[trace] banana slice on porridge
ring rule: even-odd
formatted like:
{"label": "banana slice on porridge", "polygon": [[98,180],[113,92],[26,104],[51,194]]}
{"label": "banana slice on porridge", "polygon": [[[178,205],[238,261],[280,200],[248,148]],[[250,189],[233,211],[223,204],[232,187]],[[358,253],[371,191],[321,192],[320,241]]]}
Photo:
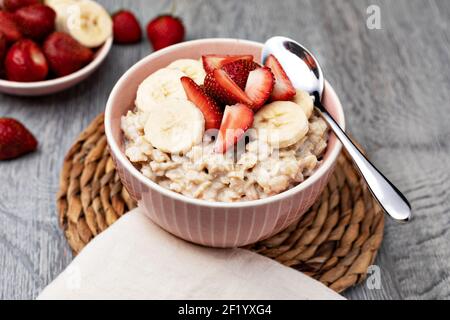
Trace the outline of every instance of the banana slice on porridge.
{"label": "banana slice on porridge", "polygon": [[199,144],[202,140],[205,125],[205,121],[202,113],[193,103],[187,100],[165,100],[159,104],[159,111],[150,113],[144,128],[145,138],[155,147],[164,152],[174,154],[183,153],[191,149],[194,145]]}
{"label": "banana slice on porridge", "polygon": [[184,89],[181,83],[181,77],[187,76],[182,71],[174,69],[163,68],[153,73],[140,84],[137,91],[136,100],[136,105],[137,109],[144,112],[161,109],[161,104],[166,100],[188,100]]}
{"label": "banana slice on porridge", "polygon": [[311,97],[307,92],[300,89],[296,89],[296,94],[293,99],[292,101],[300,106],[303,110],[308,119],[310,118],[313,112],[314,107],[312,98]]}
{"label": "banana slice on porridge", "polygon": [[198,60],[190,59],[178,59],[169,64],[166,68],[172,69],[179,70],[186,74],[189,77],[193,79],[196,83],[200,85],[204,83],[204,80],[206,76],[206,72],[204,70],[202,62]]}
{"label": "banana slice on porridge", "polygon": [[297,104],[291,101],[275,101],[266,105],[255,114],[253,127],[258,130],[258,134],[262,139],[266,139],[271,146],[275,148],[283,148],[288,147],[294,144],[304,137],[308,132],[309,129],[308,120],[302,108]]}

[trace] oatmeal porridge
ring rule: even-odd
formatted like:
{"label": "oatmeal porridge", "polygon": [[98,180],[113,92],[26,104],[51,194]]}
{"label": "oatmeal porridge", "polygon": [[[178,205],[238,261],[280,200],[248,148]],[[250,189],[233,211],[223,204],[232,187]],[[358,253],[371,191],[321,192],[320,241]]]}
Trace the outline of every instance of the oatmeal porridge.
{"label": "oatmeal porridge", "polygon": [[293,88],[281,65],[271,56],[263,67],[255,63],[252,56],[228,56],[208,55],[199,60],[184,59],[176,61],[150,75],[138,88],[135,108],[122,117],[121,127],[125,137],[125,154],[142,174],[165,188],[189,197],[211,201],[235,202],[261,199],[280,193],[297,185],[313,174],[320,164],[327,145],[328,135],[327,124],[313,111],[313,101],[307,93]]}

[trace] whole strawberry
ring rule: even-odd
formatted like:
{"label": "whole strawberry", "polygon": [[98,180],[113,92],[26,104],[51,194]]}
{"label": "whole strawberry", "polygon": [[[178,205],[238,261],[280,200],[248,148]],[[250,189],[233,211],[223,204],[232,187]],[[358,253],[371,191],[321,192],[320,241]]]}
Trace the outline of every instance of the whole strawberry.
{"label": "whole strawberry", "polygon": [[37,4],[41,1],[37,0],[3,0],[3,8],[7,11],[13,12],[20,8],[28,6],[35,4]]}
{"label": "whole strawberry", "polygon": [[0,70],[3,66],[3,60],[6,54],[7,48],[7,42],[6,37],[3,32],[0,31]]}
{"label": "whole strawberry", "polygon": [[140,42],[142,37],[142,32],[139,23],[133,13],[125,10],[121,10],[112,16],[113,23],[113,28],[114,42],[121,44],[128,44]]}
{"label": "whole strawberry", "polygon": [[19,28],[14,20],[14,16],[11,12],[0,11],[0,32],[1,32],[5,35],[7,42],[12,43],[18,40],[22,37],[22,35]]}
{"label": "whole strawberry", "polygon": [[39,46],[36,43],[29,39],[23,39],[16,42],[9,50],[5,59],[5,67],[7,79],[12,81],[27,82],[31,82],[44,80],[48,73],[48,66],[47,61]]}
{"label": "whole strawberry", "polygon": [[57,76],[61,77],[72,73],[80,69],[90,62],[92,61],[94,55],[92,50],[82,45],[68,34],[61,32],[54,32],[48,37],[43,44],[43,50],[46,57],[47,57],[50,68]]}
{"label": "whole strawberry", "polygon": [[152,45],[155,51],[180,42],[184,40],[185,33],[185,29],[181,20],[177,17],[170,15],[162,15],[149,22],[147,26],[147,34],[148,38]]}
{"label": "whole strawberry", "polygon": [[7,49],[7,43],[5,35],[1,32],[0,33],[0,79],[4,78],[6,77],[5,72],[4,63],[4,59],[6,55]]}
{"label": "whole strawberry", "polygon": [[30,6],[24,7],[17,10],[14,14],[15,20],[21,31],[23,35],[30,38],[34,40],[42,40],[49,34],[54,31],[55,27],[56,12],[51,8],[47,6],[40,4],[36,4]]}
{"label": "whole strawberry", "polygon": [[30,131],[19,122],[17,120],[10,118],[0,118],[0,160],[12,159],[33,151],[36,150],[38,143],[36,139]]}

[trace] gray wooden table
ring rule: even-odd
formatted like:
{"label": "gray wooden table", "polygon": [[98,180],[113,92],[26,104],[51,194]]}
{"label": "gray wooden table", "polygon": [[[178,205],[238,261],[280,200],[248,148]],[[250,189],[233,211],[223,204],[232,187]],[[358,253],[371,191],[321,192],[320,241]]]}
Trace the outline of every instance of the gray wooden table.
{"label": "gray wooden table", "polygon": [[[327,77],[339,94],[345,110],[348,129],[368,151],[371,158],[379,167],[410,199],[414,210],[414,220],[406,226],[387,221],[384,241],[376,262],[380,269],[381,288],[371,290],[365,283],[344,293],[350,299],[419,299],[450,298],[450,102],[450,25],[450,2],[446,0],[380,1],[371,0],[239,1],[178,0],[177,11],[185,22],[188,39],[211,37],[234,37],[262,41],[273,35],[285,35],[297,39],[315,52],[322,63]],[[109,92],[123,72],[141,58],[150,53],[149,45],[145,40],[138,46],[115,46],[103,66],[89,80],[63,93],[41,98],[23,98],[0,95],[0,116],[11,116],[24,122],[36,135],[40,143],[39,151],[11,162],[0,162],[0,299],[32,298],[68,265],[73,257],[58,226],[55,208],[55,196],[58,186],[58,178],[64,155],[76,137],[97,114],[103,111]],[[128,7],[133,9],[143,23],[170,7],[170,1],[114,1],[101,0],[110,11]],[[381,29],[369,29],[367,9],[371,4],[379,5]]]}

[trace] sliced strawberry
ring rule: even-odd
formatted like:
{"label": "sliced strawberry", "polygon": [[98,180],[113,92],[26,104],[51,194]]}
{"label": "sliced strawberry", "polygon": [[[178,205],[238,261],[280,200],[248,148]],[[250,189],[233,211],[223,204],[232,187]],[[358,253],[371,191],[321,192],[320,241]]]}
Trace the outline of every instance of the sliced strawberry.
{"label": "sliced strawberry", "polygon": [[220,127],[218,136],[214,147],[214,151],[218,153],[225,153],[229,149],[233,147],[243,136],[245,132],[252,126],[254,117],[253,112],[248,106],[244,104],[239,103],[231,106],[226,106],[222,122]]}
{"label": "sliced strawberry", "polygon": [[274,87],[275,80],[273,75],[270,69],[266,67],[261,67],[257,69],[250,72],[245,88],[245,92],[250,99],[251,99],[253,103],[251,107],[254,111],[258,110],[268,99],[270,96]]}
{"label": "sliced strawberry", "polygon": [[243,103],[249,105],[253,104],[252,102],[242,89],[232,80],[224,70],[220,69],[216,69],[209,73],[208,73],[204,81],[205,90],[207,94],[216,99],[216,101],[225,105],[233,105],[237,103]]}
{"label": "sliced strawberry", "polygon": [[259,67],[257,63],[253,61],[243,60],[236,60],[238,61],[231,62],[224,65],[221,69],[225,71],[230,77],[240,88],[244,90],[246,84],[249,73]]}
{"label": "sliced strawberry", "polygon": [[203,114],[205,119],[205,130],[216,128],[214,129],[219,129],[220,127],[223,114],[221,109],[216,102],[205,93],[200,86],[195,83],[191,78],[187,77],[182,77],[181,82],[183,86],[186,93],[188,99],[198,107]]}
{"label": "sliced strawberry", "polygon": [[278,60],[272,55],[270,55],[265,62],[265,66],[270,68],[275,77],[275,84],[271,95],[271,99],[276,101],[277,100],[290,100],[295,96],[296,91],[286,74]]}
{"label": "sliced strawberry", "polygon": [[251,55],[221,55],[211,54],[209,55],[204,55],[202,56],[203,66],[206,72],[208,73],[214,70],[214,69],[218,69],[222,67],[226,64],[239,60],[242,60],[253,61],[253,56]]}

